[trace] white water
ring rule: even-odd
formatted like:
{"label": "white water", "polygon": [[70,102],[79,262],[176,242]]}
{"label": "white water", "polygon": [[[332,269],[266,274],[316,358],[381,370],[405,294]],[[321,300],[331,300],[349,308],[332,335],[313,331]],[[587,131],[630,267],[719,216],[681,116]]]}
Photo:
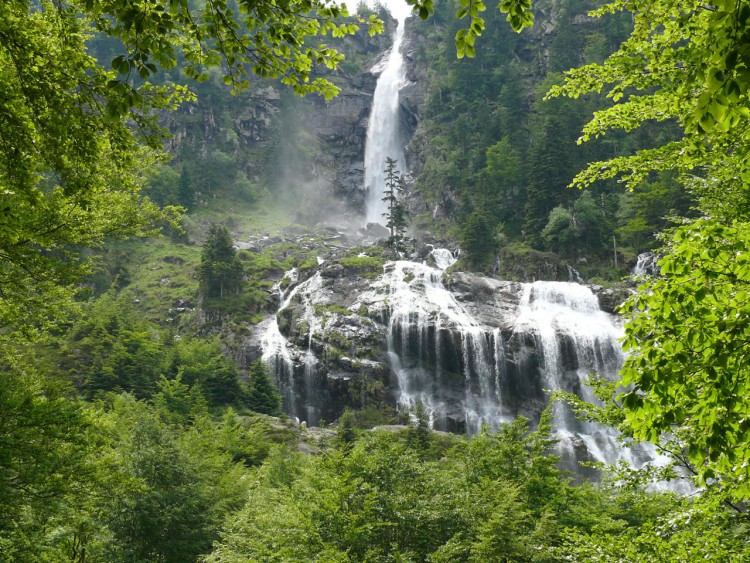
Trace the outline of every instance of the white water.
{"label": "white water", "polygon": [[[295,413],[297,409],[296,399],[294,391],[294,362],[291,355],[289,342],[280,332],[277,318],[274,314],[266,322],[261,340],[262,354],[262,361],[267,364],[273,377],[275,377],[277,386],[281,393],[283,398],[285,410],[291,413]],[[278,293],[280,303],[279,312],[289,305],[300,286],[290,290],[289,289],[297,280],[298,273],[296,268],[292,268],[272,289]],[[281,286],[283,281],[288,279],[290,284],[285,291]]]}
{"label": "white water", "polygon": [[[501,357],[497,348],[504,349],[500,332],[488,334],[442,284],[442,271],[423,264],[405,261],[397,261],[386,266],[386,272],[375,289],[386,291],[388,314],[387,338],[389,361],[399,387],[398,408],[412,411],[417,402],[422,402],[430,414],[431,421],[445,423],[445,416],[449,411],[455,418],[456,408],[461,410],[459,419],[453,424],[463,424],[470,433],[476,433],[484,423],[494,425],[509,420],[500,402],[499,374],[496,359]],[[455,359],[454,365],[447,365],[442,356],[447,349],[451,350]],[[452,386],[452,392],[443,392],[445,386]],[[455,341],[453,337],[457,332],[461,341]],[[504,360],[499,363],[504,368]]]}
{"label": "white water", "polygon": [[659,270],[657,264],[659,256],[652,252],[646,252],[638,255],[636,264],[633,270],[633,275],[657,274]]}
{"label": "white water", "polygon": [[455,263],[457,259],[450,250],[442,248],[436,248],[430,252],[435,262],[436,267],[441,270],[445,270]]}
{"label": "white water", "polygon": [[[372,312],[380,309],[387,338],[388,361],[397,391],[398,409],[412,413],[418,401],[423,403],[430,416],[430,424],[437,428],[476,434],[484,424],[497,428],[520,413],[533,417],[547,400],[542,392],[560,390],[574,393],[588,401],[596,401],[584,380],[591,374],[614,378],[625,357],[618,343],[623,331],[616,318],[600,310],[598,300],[589,288],[575,283],[543,282],[520,284],[520,300],[503,301],[507,286],[497,294],[503,329],[485,325],[443,285],[443,270],[421,263],[398,261],[386,264],[383,276],[349,308],[353,310],[366,303]],[[307,338],[298,338],[294,346],[281,333],[275,316],[269,320],[262,339],[264,360],[270,365],[284,398],[285,411],[312,424],[319,423],[328,368],[320,362],[320,350],[313,349],[313,334],[326,332],[321,317],[315,315],[315,303],[329,303],[331,295],[319,273],[296,285],[296,271],[286,273],[292,284],[285,292],[280,289],[280,310],[297,305],[295,324],[308,326]],[[574,469],[580,460],[614,463],[622,460],[638,468],[647,463],[661,464],[665,462],[649,444],[624,449],[614,430],[575,419],[567,405],[557,404],[554,419],[557,450],[567,468]],[[445,253],[433,252],[435,259]],[[667,488],[679,490],[674,483]]]}
{"label": "white water", "polygon": [[271,372],[275,377],[277,385],[282,395],[285,411],[306,421],[310,424],[316,424],[320,418],[320,402],[317,397],[319,385],[317,381],[319,373],[318,360],[312,349],[313,335],[321,329],[321,318],[315,315],[312,307],[308,306],[311,297],[322,294],[322,278],[319,272],[307,280],[294,286],[298,278],[296,269],[291,269],[281,280],[288,279],[292,283],[285,291],[281,287],[281,281],[272,288],[279,292],[280,303],[279,312],[291,305],[293,299],[298,296],[305,305],[303,317],[297,323],[306,323],[308,330],[307,348],[301,360],[304,383],[304,411],[299,404],[295,382],[295,365],[299,363],[291,354],[294,347],[280,331],[276,314],[266,322],[261,339],[262,352],[262,360],[268,365]]}
{"label": "white water", "polygon": [[[537,282],[525,285],[514,330],[534,334],[538,355],[542,360],[540,367],[544,388],[551,391],[560,390],[576,393],[588,402],[597,402],[585,380],[591,374],[604,377],[614,377],[621,366],[625,357],[618,342],[624,332],[614,323],[611,316],[600,310],[597,298],[588,287],[572,283],[556,282]],[[557,404],[554,411],[559,453],[573,465],[577,456],[575,451],[577,444],[585,445],[592,460],[611,463],[622,459],[636,466],[647,460],[638,458],[631,450],[620,448],[615,431],[577,420],[566,405]],[[568,357],[562,358],[563,350],[567,350]]]}
{"label": "white water", "polygon": [[405,16],[401,15],[398,20],[398,24],[392,47],[376,84],[368,127],[365,151],[365,187],[367,191],[366,208],[366,222],[385,223],[383,216],[386,210],[385,204],[382,200],[385,189],[384,171],[386,167],[385,160],[389,157],[398,161],[397,166],[400,171],[404,172],[405,166],[399,123],[399,90],[405,79],[405,69],[400,51],[404,30]]}
{"label": "white water", "polygon": [[[388,265],[379,287],[387,293],[389,362],[399,386],[398,408],[411,411],[419,400],[426,406],[433,424],[451,429],[463,428],[469,435],[478,432],[484,424],[495,427],[514,418],[511,408],[516,396],[505,397],[511,365],[517,379],[528,380],[541,379],[540,384],[545,391],[561,390],[575,393],[588,401],[597,401],[584,381],[592,374],[614,378],[625,357],[618,342],[623,333],[615,318],[600,310],[597,298],[588,287],[573,283],[543,282],[524,284],[512,334],[522,341],[530,339],[536,344],[528,352],[507,346],[500,329],[491,329],[479,323],[442,283],[442,271],[412,262],[398,261]],[[588,460],[610,463],[624,461],[636,467],[659,459],[652,447],[623,448],[614,430],[576,419],[565,404],[555,406],[555,426],[559,454],[569,467],[574,467],[584,454]],[[521,357],[510,357],[508,350],[514,349]]]}

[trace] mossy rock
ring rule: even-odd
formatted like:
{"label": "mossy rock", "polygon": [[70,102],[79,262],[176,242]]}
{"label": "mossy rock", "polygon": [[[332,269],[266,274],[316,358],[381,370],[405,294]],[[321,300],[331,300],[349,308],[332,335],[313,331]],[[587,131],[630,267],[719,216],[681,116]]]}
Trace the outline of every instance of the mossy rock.
{"label": "mossy rock", "polygon": [[512,244],[501,249],[498,257],[496,274],[499,278],[513,281],[528,282],[541,280],[548,281],[568,281],[567,268],[561,263],[560,259],[556,254],[539,251],[522,244]]}
{"label": "mossy rock", "polygon": [[378,276],[382,271],[385,259],[381,257],[365,256],[351,256],[340,259],[339,263],[344,269],[346,275],[354,275],[359,277],[374,278]]}

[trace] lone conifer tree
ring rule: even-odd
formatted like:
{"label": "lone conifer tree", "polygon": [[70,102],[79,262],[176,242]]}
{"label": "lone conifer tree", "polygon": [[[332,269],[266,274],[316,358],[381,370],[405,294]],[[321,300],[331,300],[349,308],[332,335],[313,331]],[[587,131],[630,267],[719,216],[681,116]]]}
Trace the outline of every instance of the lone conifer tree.
{"label": "lone conifer tree", "polygon": [[387,157],[385,173],[386,187],[382,201],[386,202],[387,206],[387,210],[383,215],[386,219],[386,226],[389,230],[390,234],[389,238],[385,244],[397,252],[405,250],[404,239],[404,235],[406,230],[407,218],[406,211],[403,204],[400,199],[405,191],[405,182],[402,175],[397,168],[397,160]]}
{"label": "lone conifer tree", "polygon": [[208,236],[203,246],[199,274],[201,291],[206,298],[222,297],[226,295],[239,293],[242,286],[243,276],[243,267],[233,246],[230,234],[224,226],[212,224],[209,230]]}
{"label": "lone conifer tree", "polygon": [[249,382],[248,403],[251,409],[256,412],[273,416],[277,416],[281,414],[281,398],[270,378],[265,364],[261,360],[257,360],[250,365],[249,374]]}
{"label": "lone conifer tree", "polygon": [[352,412],[349,408],[346,408],[340,418],[338,426],[338,447],[345,453],[349,452],[356,440],[356,432],[354,428],[354,416]]}
{"label": "lone conifer tree", "polygon": [[414,448],[422,459],[429,451],[431,443],[431,438],[429,418],[429,414],[426,408],[422,402],[418,401],[415,406],[415,408],[407,437],[408,442],[412,448]]}

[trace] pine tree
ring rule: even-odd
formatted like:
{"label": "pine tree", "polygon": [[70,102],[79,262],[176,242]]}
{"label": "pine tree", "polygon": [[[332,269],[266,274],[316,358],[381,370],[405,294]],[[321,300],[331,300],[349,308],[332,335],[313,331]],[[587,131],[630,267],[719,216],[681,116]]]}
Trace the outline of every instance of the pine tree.
{"label": "pine tree", "polygon": [[269,377],[266,365],[261,360],[257,360],[251,364],[249,372],[249,382],[248,403],[250,408],[256,412],[273,416],[277,416],[281,414],[281,397]]}
{"label": "pine tree", "polygon": [[422,459],[427,454],[430,448],[430,434],[429,415],[426,408],[422,402],[418,401],[415,406],[414,417],[410,424],[408,436],[408,442],[419,454]]}
{"label": "pine tree", "polygon": [[354,416],[351,410],[347,407],[344,411],[339,420],[338,429],[338,446],[342,451],[347,452],[351,449],[356,439],[356,433],[354,427]]}
{"label": "pine tree", "polygon": [[226,228],[212,223],[209,230],[208,237],[203,246],[199,275],[202,295],[208,298],[222,298],[226,295],[239,293],[241,289],[243,280],[243,268],[234,248],[230,235]]}
{"label": "pine tree", "polygon": [[471,266],[481,268],[489,266],[495,258],[497,250],[497,244],[494,234],[495,225],[485,207],[480,205],[472,211],[464,221],[459,230],[460,241],[462,250],[465,254],[465,259]]}
{"label": "pine tree", "polygon": [[405,191],[405,182],[403,177],[397,168],[397,160],[387,157],[386,160],[386,168],[384,171],[386,182],[386,187],[382,201],[386,202],[388,209],[383,215],[386,219],[386,228],[389,229],[390,235],[385,245],[397,252],[403,252],[405,249],[404,239],[407,223],[407,217],[406,210],[400,199],[403,195]]}

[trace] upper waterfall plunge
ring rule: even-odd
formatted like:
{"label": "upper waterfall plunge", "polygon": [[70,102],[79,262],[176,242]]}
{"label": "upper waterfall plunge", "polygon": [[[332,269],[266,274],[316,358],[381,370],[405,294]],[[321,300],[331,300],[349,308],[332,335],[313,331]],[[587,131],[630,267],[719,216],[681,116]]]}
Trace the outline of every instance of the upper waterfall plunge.
{"label": "upper waterfall plunge", "polygon": [[366,207],[366,222],[384,223],[383,215],[386,210],[386,205],[382,200],[385,189],[385,179],[384,174],[386,158],[389,157],[398,161],[398,169],[404,170],[404,153],[399,124],[399,90],[405,79],[405,70],[403,58],[400,49],[403,38],[406,17],[402,15],[399,19],[391,50],[385,62],[374,92],[365,148],[365,187],[367,192]]}

